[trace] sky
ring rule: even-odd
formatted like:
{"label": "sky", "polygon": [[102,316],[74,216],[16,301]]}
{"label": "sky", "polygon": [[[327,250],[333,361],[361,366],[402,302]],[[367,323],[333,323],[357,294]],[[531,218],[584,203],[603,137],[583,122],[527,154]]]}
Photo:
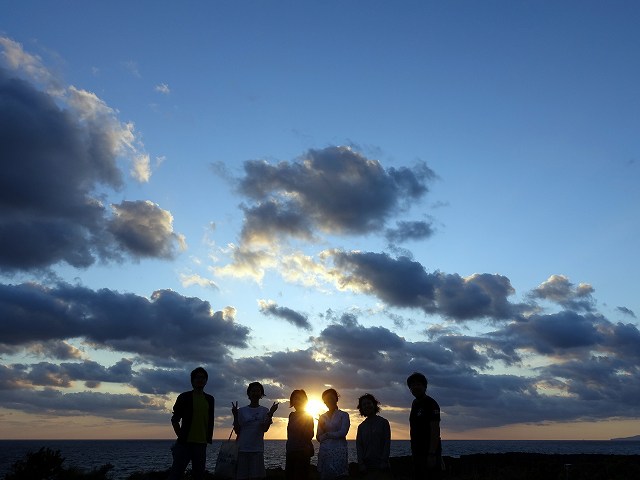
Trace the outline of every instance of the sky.
{"label": "sky", "polygon": [[177,394],[190,389],[189,372],[200,364],[210,372],[206,391],[216,396],[216,438],[226,438],[231,428],[231,401],[247,402],[246,385],[253,380],[265,384],[264,405],[281,402],[267,439],[285,439],[290,391],[304,388],[316,406],[324,388],[338,389],[340,407],[351,415],[351,439],[360,421],[356,398],[369,391],[380,400],[394,439],[408,439],[408,416],[412,398],[404,381],[415,370],[429,377],[428,393],[441,404],[443,439],[606,439],[640,434],[640,297],[637,289],[640,188],[640,5],[633,1],[327,1],[55,2],[23,0],[3,2],[0,30],[0,438],[172,438],[171,409]]}

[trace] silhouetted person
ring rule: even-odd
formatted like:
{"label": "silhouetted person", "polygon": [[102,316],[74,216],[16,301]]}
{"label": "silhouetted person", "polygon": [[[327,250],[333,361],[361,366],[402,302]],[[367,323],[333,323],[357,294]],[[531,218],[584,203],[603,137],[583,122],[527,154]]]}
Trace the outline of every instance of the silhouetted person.
{"label": "silhouetted person", "polygon": [[312,443],[312,439],[314,435],[314,421],[312,416],[303,410],[308,402],[308,398],[305,390],[294,390],[290,396],[290,406],[295,410],[289,414],[287,431],[285,476],[287,480],[307,480],[309,476],[309,471],[310,459],[314,454],[314,447]]}
{"label": "silhouetted person", "polygon": [[270,409],[260,405],[258,401],[265,396],[263,385],[258,382],[251,382],[247,389],[247,395],[250,401],[250,405],[238,408],[238,402],[232,403],[233,425],[237,434],[238,452],[236,480],[263,479],[267,477],[264,464],[264,433],[271,427],[273,415],[279,406],[275,401]]}
{"label": "silhouetted person", "polygon": [[380,403],[372,394],[366,393],[359,398],[357,407],[360,413],[366,419],[357,427],[356,445],[358,465],[360,473],[364,474],[364,478],[371,480],[384,480],[391,479],[389,458],[390,454],[391,431],[389,423],[386,419],[378,415],[380,411]]}
{"label": "silhouetted person", "polygon": [[348,413],[338,409],[338,400],[339,396],[336,390],[332,389],[327,389],[322,394],[322,399],[329,411],[320,416],[318,423],[317,435],[317,439],[320,443],[317,466],[321,480],[330,480],[348,476],[348,454],[346,436],[350,426],[350,422]]}
{"label": "silhouetted person", "polygon": [[410,427],[411,447],[414,472],[414,479],[439,479],[441,474],[441,456],[442,452],[440,434],[440,408],[437,402],[426,394],[428,381],[423,374],[416,372],[407,377],[407,386],[415,398],[412,404],[410,415]]}
{"label": "silhouetted person", "polygon": [[192,465],[192,475],[194,480],[200,480],[204,478],[206,455],[206,445],[212,443],[214,420],[214,412],[215,402],[214,397],[203,391],[208,379],[208,374],[203,367],[198,367],[191,372],[191,382],[193,390],[182,393],[178,396],[174,406],[171,422],[178,439],[172,448],[173,461],[168,480],[179,480],[190,461]]}

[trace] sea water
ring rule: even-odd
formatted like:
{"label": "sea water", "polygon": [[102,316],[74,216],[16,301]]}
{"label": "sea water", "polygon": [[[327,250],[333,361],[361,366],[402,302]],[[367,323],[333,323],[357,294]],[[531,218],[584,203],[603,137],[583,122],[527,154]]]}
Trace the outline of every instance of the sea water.
{"label": "sea water", "polygon": [[[59,451],[65,459],[63,466],[69,467],[73,466],[89,470],[109,463],[115,467],[111,470],[113,480],[122,480],[137,471],[167,470],[171,464],[171,440],[0,440],[0,478],[4,477],[15,461],[24,459],[26,452],[34,452],[44,447]],[[443,440],[443,455],[455,457],[477,453],[494,453],[517,452],[555,454],[587,454],[640,455],[640,441],[564,441],[516,440],[512,441],[498,440]],[[265,445],[265,465],[269,468],[284,468],[286,440],[266,440]],[[391,444],[391,457],[410,455],[410,443],[405,440],[393,440]],[[217,440],[207,448],[207,470],[214,471],[218,450],[222,442]],[[356,462],[355,441],[349,441],[349,462]],[[312,457],[312,463],[316,463],[317,457]],[[318,444],[315,444],[317,454]]]}

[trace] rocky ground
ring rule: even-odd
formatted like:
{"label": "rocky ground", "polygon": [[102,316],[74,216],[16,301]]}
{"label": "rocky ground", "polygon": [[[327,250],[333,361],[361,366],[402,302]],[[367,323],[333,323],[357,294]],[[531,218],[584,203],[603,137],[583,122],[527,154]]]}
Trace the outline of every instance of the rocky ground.
{"label": "rocky ground", "polygon": [[[640,480],[640,455],[600,455],[594,454],[558,455],[525,453],[507,453],[503,454],[484,454],[464,455],[458,458],[444,457],[446,468],[442,476],[442,480]],[[59,451],[43,448],[38,451],[27,454],[25,458],[15,463],[8,474],[4,475],[4,480],[111,480],[111,464],[89,471],[83,471],[72,466],[66,467]],[[411,480],[411,457],[392,457],[390,460],[393,480]],[[166,480],[169,471],[140,472],[130,475],[127,480]],[[270,469],[267,473],[268,479],[285,479],[283,469]],[[350,478],[359,478],[356,464],[350,464]],[[310,466],[310,480],[319,479],[315,466]],[[207,474],[206,480],[216,480],[215,474]],[[189,470],[183,480],[190,480]]]}

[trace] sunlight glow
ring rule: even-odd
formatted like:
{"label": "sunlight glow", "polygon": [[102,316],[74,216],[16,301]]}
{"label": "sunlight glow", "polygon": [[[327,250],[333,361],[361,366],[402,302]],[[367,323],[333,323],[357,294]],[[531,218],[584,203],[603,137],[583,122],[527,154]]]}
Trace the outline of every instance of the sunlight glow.
{"label": "sunlight glow", "polygon": [[316,398],[310,398],[306,406],[305,410],[316,420],[318,419],[321,414],[328,410],[322,401]]}

